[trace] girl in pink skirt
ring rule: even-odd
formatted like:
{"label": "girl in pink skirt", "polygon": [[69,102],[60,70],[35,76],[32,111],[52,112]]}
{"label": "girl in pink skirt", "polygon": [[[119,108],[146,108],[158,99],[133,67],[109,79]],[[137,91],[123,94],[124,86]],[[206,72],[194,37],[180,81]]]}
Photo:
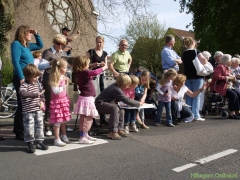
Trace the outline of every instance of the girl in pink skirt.
{"label": "girl in pink skirt", "polygon": [[[66,93],[66,90],[68,85],[67,78],[64,76],[66,72],[67,68],[67,63],[68,62],[63,59],[59,58],[53,61],[51,70],[49,84],[50,82],[51,90],[50,111],[50,119],[49,123],[54,124],[54,132],[55,138],[54,145],[59,146],[64,146],[67,144],[65,143],[70,143],[66,135],[66,125],[65,123],[71,119],[70,110],[69,99]],[[60,127],[61,129],[61,134],[62,132],[61,139],[60,139],[59,135],[60,131]]]}
{"label": "girl in pink skirt", "polygon": [[77,75],[77,84],[80,91],[80,93],[76,106],[74,113],[80,115],[79,125],[80,135],[79,143],[82,144],[92,144],[97,138],[90,137],[88,134],[89,129],[90,130],[93,120],[94,117],[99,115],[98,114],[94,102],[94,96],[96,96],[96,94],[94,86],[92,81],[92,77],[97,76],[97,75],[102,73],[103,71],[107,69],[107,64],[104,66],[95,70],[89,70],[89,66],[90,60],[88,57],[84,56],[79,56],[74,59],[73,64],[73,70]]}

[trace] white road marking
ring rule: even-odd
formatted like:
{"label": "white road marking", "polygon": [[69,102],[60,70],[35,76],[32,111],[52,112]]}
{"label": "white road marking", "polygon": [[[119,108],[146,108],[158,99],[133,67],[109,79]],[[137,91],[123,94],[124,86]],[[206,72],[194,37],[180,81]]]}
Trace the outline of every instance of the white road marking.
{"label": "white road marking", "polygon": [[196,163],[191,163],[184,165],[183,166],[172,169],[172,170],[176,172],[180,172],[190,168],[196,166],[200,164],[204,164],[206,163],[217,159],[231,154],[236,152],[239,150],[232,149],[228,149],[228,150],[212,155],[205,158],[204,158],[194,161]]}
{"label": "white road marking", "polygon": [[63,147],[51,146],[49,146],[49,149],[45,151],[43,150],[36,149],[35,155],[44,155],[54,153],[66,151],[80,148],[89,147],[102,144],[108,143],[108,141],[101,139],[97,139],[94,144],[89,145],[85,144],[79,144],[77,140],[77,142],[72,142]]}

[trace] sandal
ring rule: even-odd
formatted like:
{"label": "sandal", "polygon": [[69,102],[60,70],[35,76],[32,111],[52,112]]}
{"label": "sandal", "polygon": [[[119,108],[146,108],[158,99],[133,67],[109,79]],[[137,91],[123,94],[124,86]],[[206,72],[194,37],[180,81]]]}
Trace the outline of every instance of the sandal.
{"label": "sandal", "polygon": [[136,118],[136,122],[141,125],[143,124],[141,120],[141,119]]}
{"label": "sandal", "polygon": [[144,124],[142,124],[142,128],[145,129],[149,129],[149,127]]}
{"label": "sandal", "polygon": [[0,141],[4,140],[6,139],[2,136],[0,136]]}

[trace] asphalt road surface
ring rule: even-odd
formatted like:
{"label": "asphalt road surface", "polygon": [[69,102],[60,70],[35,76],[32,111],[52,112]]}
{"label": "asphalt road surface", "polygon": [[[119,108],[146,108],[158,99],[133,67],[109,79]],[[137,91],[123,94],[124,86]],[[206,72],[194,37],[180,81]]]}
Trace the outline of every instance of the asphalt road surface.
{"label": "asphalt road surface", "polygon": [[[120,140],[113,140],[107,139],[106,134],[101,134],[95,145],[90,145],[84,146],[77,143],[79,136],[79,131],[71,132],[67,134],[72,143],[63,148],[53,146],[54,137],[46,138],[45,143],[50,146],[50,150],[42,152],[39,150],[34,154],[28,154],[25,142],[15,140],[12,132],[12,126],[7,126],[1,127],[0,133],[6,137],[6,141],[0,141],[0,180],[8,180],[21,179],[26,180],[39,179],[43,180],[54,179],[72,179],[91,180],[96,179],[102,180],[119,179],[124,180],[128,179],[133,180],[150,180],[154,179],[159,180],[166,180],[211,179],[240,179],[240,120],[222,119],[216,116],[214,117],[208,117],[205,122],[182,123],[175,127],[168,127],[163,124],[158,127],[153,126],[153,120],[147,120],[146,124],[150,126],[149,130],[140,129],[140,133],[130,133],[129,137],[123,138]],[[71,120],[70,126],[73,127],[75,120]]]}

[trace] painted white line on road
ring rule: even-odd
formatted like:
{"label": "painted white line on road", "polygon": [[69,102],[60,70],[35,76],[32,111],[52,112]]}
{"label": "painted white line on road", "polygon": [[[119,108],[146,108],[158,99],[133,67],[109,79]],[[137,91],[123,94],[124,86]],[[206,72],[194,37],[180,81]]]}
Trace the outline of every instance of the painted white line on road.
{"label": "painted white line on road", "polygon": [[196,163],[191,163],[184,165],[183,166],[172,169],[172,170],[176,172],[180,172],[190,168],[196,166],[200,164],[204,164],[206,163],[217,159],[231,154],[236,152],[239,150],[232,149],[228,149],[228,150],[212,155],[205,158],[204,158],[194,161]]}
{"label": "painted white line on road", "polygon": [[36,150],[35,155],[44,155],[54,153],[66,151],[76,149],[87,147],[89,147],[102,144],[108,143],[108,141],[101,139],[97,139],[94,144],[89,145],[83,144],[79,144],[77,140],[77,142],[72,142],[63,147],[51,146],[49,146],[49,149],[45,151],[37,149]]}
{"label": "painted white line on road", "polygon": [[177,172],[181,172],[182,171],[190,168],[198,165],[199,164],[193,163],[188,163],[190,164],[183,165],[183,166],[172,169],[173,171]]}

